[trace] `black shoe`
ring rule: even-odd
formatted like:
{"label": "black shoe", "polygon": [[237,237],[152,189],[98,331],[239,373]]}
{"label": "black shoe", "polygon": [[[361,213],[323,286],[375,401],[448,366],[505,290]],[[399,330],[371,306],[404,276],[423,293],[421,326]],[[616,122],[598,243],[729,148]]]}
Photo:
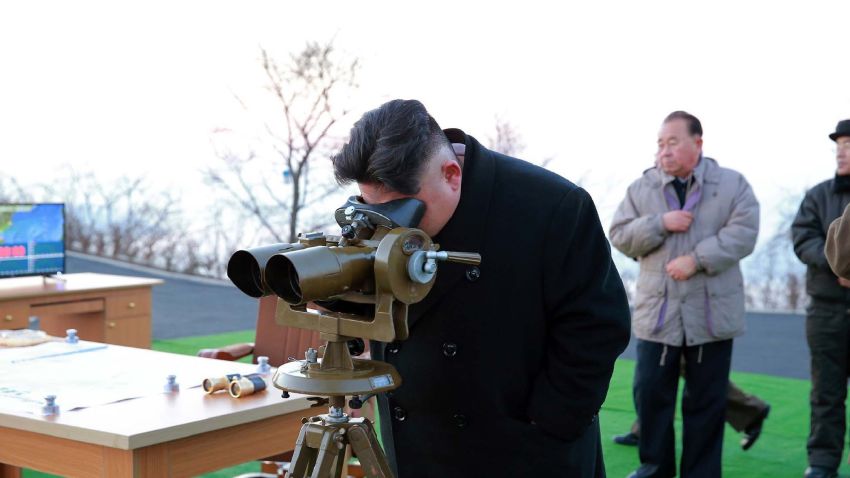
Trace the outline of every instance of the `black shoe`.
{"label": "black shoe", "polygon": [[743,438],[741,440],[741,446],[744,451],[746,451],[751,448],[760,436],[764,421],[767,417],[771,408],[768,404],[764,410],[763,410],[752,424],[745,429]]}
{"label": "black shoe", "polygon": [[816,466],[811,466],[806,469],[804,474],[804,478],[837,478],[838,476],[837,471],[828,468]]}
{"label": "black shoe", "polygon": [[[630,473],[626,478],[646,478],[652,476],[664,476],[666,475],[659,475],[657,471],[657,467],[652,466],[648,468],[644,465],[641,465],[638,469]],[[667,476],[675,476],[675,474],[668,474]]]}
{"label": "black shoe", "polygon": [[631,432],[621,435],[615,435],[612,440],[617,444],[628,446],[638,446],[639,436]]}

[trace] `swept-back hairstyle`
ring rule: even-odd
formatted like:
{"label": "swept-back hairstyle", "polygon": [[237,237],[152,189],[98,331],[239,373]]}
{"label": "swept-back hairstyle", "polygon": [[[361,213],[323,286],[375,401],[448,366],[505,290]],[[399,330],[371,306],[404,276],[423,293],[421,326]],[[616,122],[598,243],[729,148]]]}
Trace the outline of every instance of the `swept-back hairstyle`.
{"label": "swept-back hairstyle", "polygon": [[354,124],[348,141],[332,159],[336,179],[339,184],[347,184],[351,182],[381,184],[394,191],[404,194],[414,194],[419,193],[421,174],[429,158],[444,145],[451,147],[449,141],[435,120],[430,115],[420,101],[396,99],[366,113]]}
{"label": "swept-back hairstyle", "polygon": [[664,119],[663,123],[667,123],[673,120],[680,119],[685,121],[687,125],[689,134],[692,136],[698,136],[702,137],[703,131],[700,120],[692,114],[679,110],[671,113]]}

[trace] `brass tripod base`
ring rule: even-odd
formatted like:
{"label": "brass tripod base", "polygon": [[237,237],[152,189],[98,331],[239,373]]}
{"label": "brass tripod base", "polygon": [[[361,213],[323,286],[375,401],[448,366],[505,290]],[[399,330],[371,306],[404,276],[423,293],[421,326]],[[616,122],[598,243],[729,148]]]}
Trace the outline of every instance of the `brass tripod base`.
{"label": "brass tripod base", "polygon": [[340,478],[344,464],[346,447],[349,445],[358,458],[365,473],[368,478],[394,478],[389,465],[379,443],[372,423],[367,418],[348,418],[346,422],[336,423],[329,421],[328,414],[305,419],[296,443],[287,478]]}
{"label": "brass tripod base", "polygon": [[359,359],[351,360],[351,368],[347,369],[330,367],[322,369],[326,359],[319,359],[318,363],[310,364],[304,364],[296,361],[285,363],[278,368],[272,380],[275,387],[285,391],[299,393],[307,395],[320,395],[324,396],[373,394],[395,389],[401,384],[402,380],[395,368],[390,364],[381,361]]}

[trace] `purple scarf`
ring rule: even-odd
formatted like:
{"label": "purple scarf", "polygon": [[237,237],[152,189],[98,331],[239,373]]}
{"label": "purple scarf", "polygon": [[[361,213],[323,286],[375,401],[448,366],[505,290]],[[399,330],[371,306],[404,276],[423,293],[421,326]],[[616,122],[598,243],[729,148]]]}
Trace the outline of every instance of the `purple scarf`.
{"label": "purple scarf", "polygon": [[[680,205],[678,198],[673,193],[669,188],[665,188],[664,193],[669,210],[683,210],[692,213],[701,198],[702,192],[697,182],[696,189],[687,198],[684,205]],[[668,304],[668,294],[666,280],[665,280],[664,297],[657,322],[653,332],[656,333],[661,330],[665,322]],[[707,326],[710,334],[714,336],[709,300],[709,295],[706,286],[705,291],[705,305]]]}

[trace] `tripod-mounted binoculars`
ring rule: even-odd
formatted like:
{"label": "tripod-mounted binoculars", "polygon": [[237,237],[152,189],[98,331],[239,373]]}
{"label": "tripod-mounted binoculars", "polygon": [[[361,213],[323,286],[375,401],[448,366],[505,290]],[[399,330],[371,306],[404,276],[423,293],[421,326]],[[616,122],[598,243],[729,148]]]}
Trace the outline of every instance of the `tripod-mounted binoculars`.
{"label": "tripod-mounted binoculars", "polygon": [[349,417],[344,411],[346,395],[353,397],[348,405],[357,409],[367,397],[397,388],[402,380],[393,366],[380,361],[352,358],[350,344],[360,338],[388,342],[408,338],[407,307],[422,300],[434,285],[439,260],[479,265],[480,254],[441,251],[423,231],[416,229],[425,211],[425,204],[415,198],[401,199],[382,204],[368,205],[353,197],[334,213],[336,221],[342,228],[339,236],[318,233],[300,234],[298,243],[273,245],[237,251],[228,262],[227,276],[244,293],[257,298],[272,294],[278,295],[276,321],[279,325],[316,330],[326,342],[323,353],[309,348],[303,360],[291,361],[279,367],[273,378],[273,385],[282,390],[284,398],[291,392],[329,397],[329,413],[305,419],[297,441],[287,478],[323,478],[341,476],[346,446],[350,445],[368,477],[391,477],[392,473],[377,440],[374,428],[368,419]]}

